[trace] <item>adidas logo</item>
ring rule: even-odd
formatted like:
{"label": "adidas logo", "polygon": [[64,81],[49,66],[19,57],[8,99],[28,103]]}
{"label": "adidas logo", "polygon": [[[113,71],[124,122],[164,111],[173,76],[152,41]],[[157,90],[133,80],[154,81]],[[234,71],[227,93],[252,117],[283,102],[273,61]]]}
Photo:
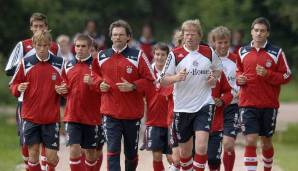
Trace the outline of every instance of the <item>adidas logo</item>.
{"label": "adidas logo", "polygon": [[101,57],[104,58],[107,56],[104,54],[102,54]]}
{"label": "adidas logo", "polygon": [[28,67],[32,66],[32,65],[29,61],[26,65],[26,67]]}
{"label": "adidas logo", "polygon": [[207,129],[210,129],[210,126],[208,125],[204,127]]}
{"label": "adidas logo", "polygon": [[94,143],[90,146],[96,147],[96,145],[98,144]]}
{"label": "adidas logo", "polygon": [[57,147],[57,143],[56,142],[52,144],[52,146]]}

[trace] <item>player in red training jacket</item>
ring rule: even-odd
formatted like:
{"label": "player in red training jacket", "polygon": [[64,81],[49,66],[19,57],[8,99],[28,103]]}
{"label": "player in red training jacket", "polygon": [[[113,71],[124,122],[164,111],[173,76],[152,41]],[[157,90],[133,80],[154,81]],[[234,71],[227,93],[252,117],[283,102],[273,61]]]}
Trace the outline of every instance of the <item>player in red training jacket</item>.
{"label": "player in red training jacket", "polygon": [[[101,125],[101,117],[100,110],[101,94],[94,83],[92,82],[91,75],[91,70],[93,58],[90,53],[92,43],[92,39],[86,35],[78,35],[74,43],[75,47],[76,55],[74,59],[66,63],[63,75],[63,80],[67,83],[58,88],[67,90],[65,96],[67,100],[64,116],[64,121],[68,139],[68,144],[70,147],[70,165],[71,171],[77,171],[84,170],[88,171],[99,170],[102,161],[97,161],[96,150],[97,146],[102,146],[104,141],[102,128]],[[81,163],[81,150],[85,155],[85,159],[84,163]]]}
{"label": "player in red training jacket", "polygon": [[275,131],[276,121],[279,105],[279,96],[281,85],[290,81],[291,77],[291,72],[286,60],[283,50],[269,43],[267,39],[270,33],[270,23],[266,18],[260,17],[254,20],[251,27],[252,42],[248,45],[240,48],[239,51],[237,63],[237,83],[240,87],[239,102],[242,130],[245,136],[245,140],[246,144],[244,158],[245,166],[248,171],[253,171],[257,170],[257,156],[256,151],[257,145],[257,141],[260,135],[264,167],[264,171],[271,171],[273,162],[274,152],[272,141],[272,137]]}
{"label": "player in red training jacket", "polygon": [[45,144],[48,169],[49,171],[53,171],[58,163],[57,151],[59,150],[59,118],[60,114],[59,101],[60,96],[55,92],[55,85],[60,85],[62,80],[61,75],[63,67],[63,59],[55,56],[48,52],[52,41],[50,33],[46,31],[37,31],[32,38],[34,47],[36,50],[36,54],[22,59],[16,70],[16,72],[11,81],[10,86],[13,95],[17,97],[23,96],[23,103],[21,113],[22,119],[24,120],[23,124],[24,144],[29,145],[29,161],[28,163],[30,171],[39,171],[41,170],[39,162],[39,143]]}
{"label": "player in red training jacket", "polygon": [[[26,39],[19,42],[17,44],[13,50],[10,55],[6,66],[5,69],[7,76],[13,76],[17,67],[17,66],[23,58],[34,55],[36,52],[32,44],[32,38],[28,39]],[[28,147],[23,143],[22,130],[21,108],[22,106],[22,97],[19,97],[18,99],[16,111],[16,119],[18,134],[20,138],[21,151],[22,153],[26,169],[28,171]],[[48,28],[48,23],[47,18],[44,14],[40,13],[33,13],[30,18],[30,30],[33,34],[41,30],[47,30]],[[51,42],[50,51],[53,55],[58,55],[59,48],[55,42]],[[43,146],[41,154],[42,171],[46,169],[46,164],[45,151]]]}

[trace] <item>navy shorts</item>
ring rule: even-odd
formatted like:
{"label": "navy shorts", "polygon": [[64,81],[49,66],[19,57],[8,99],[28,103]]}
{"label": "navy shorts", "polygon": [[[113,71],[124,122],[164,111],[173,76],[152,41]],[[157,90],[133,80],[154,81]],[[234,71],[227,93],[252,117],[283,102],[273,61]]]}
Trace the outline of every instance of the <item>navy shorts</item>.
{"label": "navy shorts", "polygon": [[150,151],[162,151],[163,154],[170,154],[170,150],[168,142],[168,128],[159,127],[151,126],[147,126],[145,132],[145,145],[147,150]]}
{"label": "navy shorts", "polygon": [[240,130],[240,120],[239,109],[237,104],[229,104],[224,110],[224,128],[223,135],[231,137],[236,138],[236,137]]}
{"label": "navy shorts", "polygon": [[193,113],[175,112],[174,115],[174,126],[177,134],[177,138],[179,143],[184,143],[188,141],[194,134],[195,131],[203,131],[210,132],[211,122],[212,124],[212,119],[214,115],[214,105],[211,104],[203,106],[198,112]]}
{"label": "navy shorts", "polygon": [[23,129],[22,128],[23,120],[21,116],[22,102],[18,101],[17,103],[16,112],[16,119],[17,133],[19,137],[19,141],[20,145],[23,145],[24,143]]}
{"label": "navy shorts", "polygon": [[222,144],[223,134],[220,130],[219,132],[214,132],[210,133],[209,137],[208,146],[207,155],[208,153],[208,163],[214,166],[215,165],[220,165],[222,149]]}
{"label": "navy shorts", "polygon": [[168,129],[169,134],[168,132],[168,138],[169,144],[171,148],[174,148],[179,146],[178,142],[177,135],[174,124],[174,122],[172,122],[170,127]]}
{"label": "navy shorts", "polygon": [[261,136],[272,137],[275,131],[276,123],[277,116],[278,110],[273,108],[268,108],[260,109],[248,107],[242,107],[244,108],[240,108],[241,126],[242,131],[244,135],[253,134],[259,134],[259,136]]}
{"label": "navy shorts", "polygon": [[24,120],[23,125],[24,140],[24,144],[28,145],[39,144],[41,143],[45,145],[46,148],[55,150],[59,150],[59,127],[60,127],[59,123],[47,124],[36,124],[32,122]]}
{"label": "navy shorts", "polygon": [[97,143],[102,142],[101,146],[102,144],[103,146],[104,140],[102,127],[98,125],[90,125],[78,123],[70,122],[66,122],[65,127],[65,128],[67,135],[67,145],[80,144],[80,146],[84,149],[94,149],[98,147],[100,145]]}

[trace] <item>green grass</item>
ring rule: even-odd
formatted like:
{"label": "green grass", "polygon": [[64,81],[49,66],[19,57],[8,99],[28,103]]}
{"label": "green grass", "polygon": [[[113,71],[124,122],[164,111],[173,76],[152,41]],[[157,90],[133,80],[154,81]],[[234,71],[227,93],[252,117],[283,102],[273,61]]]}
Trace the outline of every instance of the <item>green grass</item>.
{"label": "green grass", "polygon": [[297,171],[298,169],[297,163],[298,155],[298,138],[297,134],[298,130],[298,124],[293,124],[288,127],[287,131],[279,133],[279,135],[275,136],[274,140],[274,144],[276,155],[275,154],[276,163],[285,171]]}
{"label": "green grass", "polygon": [[17,164],[22,163],[22,158],[20,154],[19,145],[19,140],[16,131],[16,127],[15,123],[14,118],[3,117],[4,114],[0,114],[0,133],[1,137],[0,144],[0,170],[3,171],[14,171]]}
{"label": "green grass", "polygon": [[298,102],[298,82],[297,78],[292,80],[287,84],[282,86],[280,97],[280,101],[285,102]]}

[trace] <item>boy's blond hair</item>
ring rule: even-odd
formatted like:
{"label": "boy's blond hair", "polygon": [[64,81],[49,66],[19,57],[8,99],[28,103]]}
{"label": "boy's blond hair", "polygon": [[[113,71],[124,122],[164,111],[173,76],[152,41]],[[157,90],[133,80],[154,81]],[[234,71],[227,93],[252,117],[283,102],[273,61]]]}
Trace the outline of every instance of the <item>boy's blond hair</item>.
{"label": "boy's blond hair", "polygon": [[52,37],[49,31],[38,31],[33,35],[32,40],[33,44],[40,43],[42,42],[43,44],[44,42],[50,44],[52,41]]}
{"label": "boy's blond hair", "polygon": [[192,20],[188,20],[184,21],[181,27],[182,35],[184,35],[184,31],[185,31],[187,27],[192,26],[196,28],[198,33],[202,39],[203,35],[203,31],[201,26],[200,21],[199,19],[194,19]]}
{"label": "boy's blond hair", "polygon": [[227,27],[223,26],[219,26],[211,30],[208,36],[208,40],[209,44],[214,44],[216,40],[221,39],[228,38],[230,41],[231,37],[231,32]]}

